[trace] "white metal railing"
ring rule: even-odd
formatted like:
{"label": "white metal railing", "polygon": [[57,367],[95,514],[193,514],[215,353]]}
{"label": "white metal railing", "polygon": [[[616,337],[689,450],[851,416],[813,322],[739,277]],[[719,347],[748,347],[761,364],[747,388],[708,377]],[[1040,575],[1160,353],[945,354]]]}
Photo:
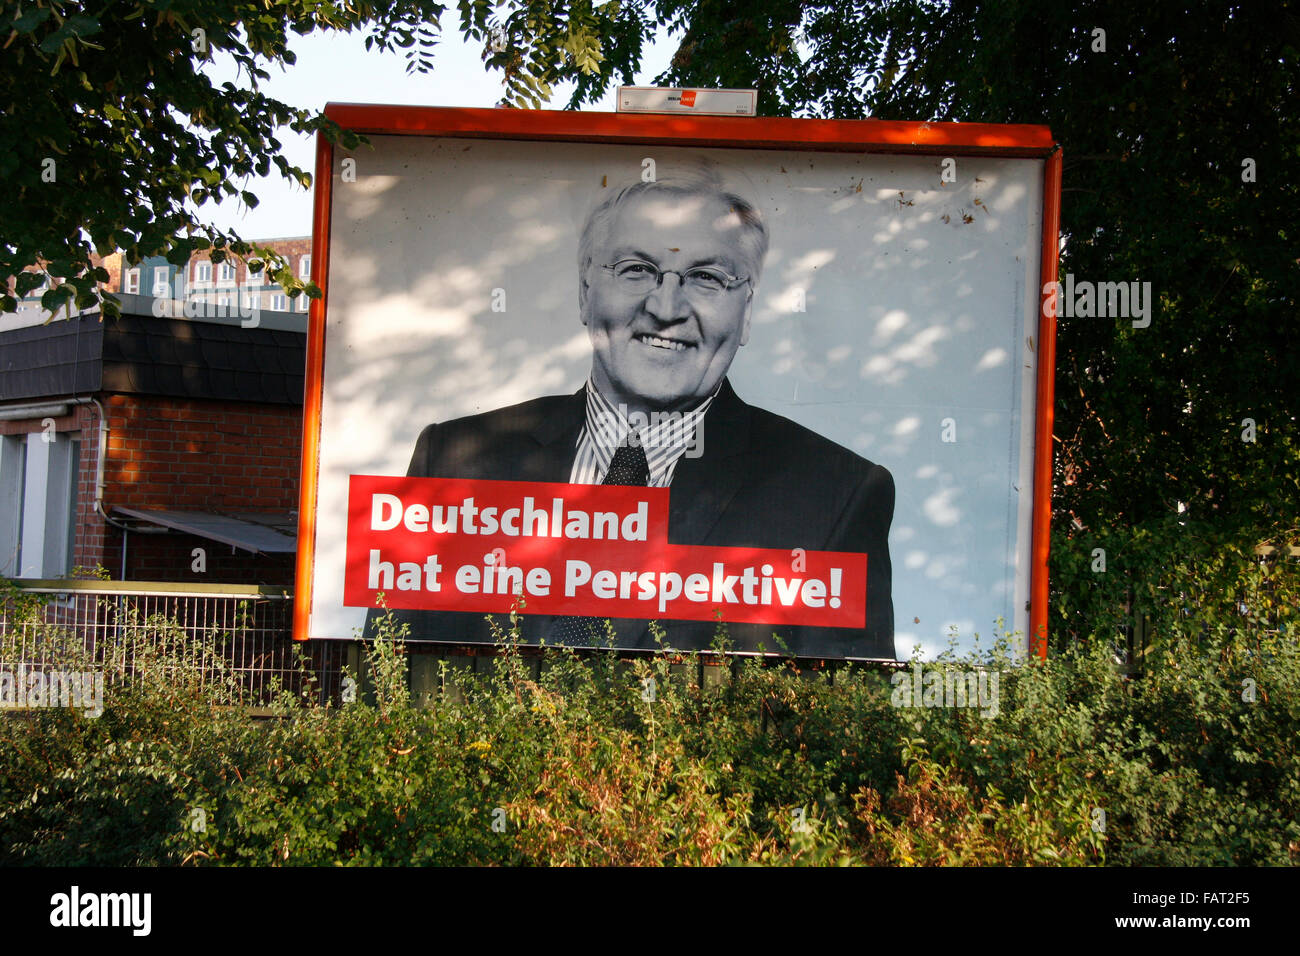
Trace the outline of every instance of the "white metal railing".
{"label": "white metal railing", "polygon": [[[287,589],[245,585],[86,580],[15,580],[16,594],[34,599],[35,609],[21,610],[13,601],[0,599],[0,668],[29,670],[60,666],[72,655],[103,668],[110,678],[130,677],[137,669],[137,657],[167,651],[165,659],[212,680],[232,678],[245,702],[255,707],[268,703],[277,686],[296,691],[307,690],[291,636],[292,592]],[[321,701],[338,698],[345,649],[340,642],[312,642],[300,646]]]}

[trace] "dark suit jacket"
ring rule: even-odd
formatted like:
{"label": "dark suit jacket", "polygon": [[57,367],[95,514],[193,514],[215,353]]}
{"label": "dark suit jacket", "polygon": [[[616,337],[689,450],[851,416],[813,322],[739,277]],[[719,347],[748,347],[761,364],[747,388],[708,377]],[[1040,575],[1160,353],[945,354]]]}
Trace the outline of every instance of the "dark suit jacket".
{"label": "dark suit jacket", "polygon": [[[778,650],[774,630],[799,657],[836,656],[894,659],[891,568],[887,539],[895,498],[893,478],[886,469],[783,417],[744,403],[725,380],[704,419],[700,437],[701,457],[679,459],[670,488],[669,541],[675,544],[860,552],[868,554],[867,626],[864,630],[729,623],[727,632],[736,651]],[[426,427],[420,434],[408,471],[409,476],[553,482],[568,482],[586,411],[585,389],[574,394],[541,398],[503,409]],[[491,642],[491,632],[481,613],[402,611],[395,616],[410,625],[412,638],[459,643]],[[667,644],[683,650],[708,648],[716,627],[713,622],[663,621]],[[615,620],[618,647],[650,649],[656,646],[644,620]],[[548,632],[550,617],[524,614],[523,636],[532,643]]]}

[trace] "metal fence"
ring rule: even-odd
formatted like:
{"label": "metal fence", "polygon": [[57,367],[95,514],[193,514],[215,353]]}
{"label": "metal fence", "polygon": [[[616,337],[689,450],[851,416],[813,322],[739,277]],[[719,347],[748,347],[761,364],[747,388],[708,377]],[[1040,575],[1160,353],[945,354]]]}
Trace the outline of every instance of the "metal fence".
{"label": "metal fence", "polygon": [[266,706],[278,688],[313,695],[318,701],[338,700],[348,645],[342,641],[296,643],[291,639],[292,592],[286,589],[239,585],[206,585],[88,580],[12,581],[21,594],[40,602],[34,613],[20,609],[15,602],[0,601],[0,668],[32,670],[55,667],[74,653],[102,668],[108,675],[129,678],[143,667],[143,659],[162,660],[210,680],[232,680],[247,705]]}
{"label": "metal fence", "polygon": [[[292,592],[286,588],[90,580],[14,580],[19,592],[40,601],[36,615],[19,612],[0,597],[0,671],[43,670],[62,667],[72,649],[105,673],[106,684],[158,670],[159,658],[192,678],[197,672],[213,682],[233,677],[246,707],[266,708],[278,688],[309,694],[320,703],[341,701],[345,666],[357,677],[359,694],[370,686],[364,659],[357,641],[328,640],[292,641]],[[457,675],[489,673],[495,666],[499,648],[420,644],[406,646],[410,690],[416,706],[427,707],[444,695],[459,697]],[[685,658],[669,666],[675,678],[704,685],[725,680],[735,662]],[[523,648],[530,674],[536,679],[543,668],[541,648]],[[306,671],[299,667],[298,658],[305,658]]]}
{"label": "metal fence", "polygon": [[[345,664],[356,674],[363,669],[356,641],[292,641],[292,590],[246,585],[86,580],[16,580],[9,583],[38,604],[34,614],[20,608],[0,591],[0,673],[58,668],[72,650],[104,671],[106,680],[129,678],[140,670],[139,656],[165,650],[169,653],[153,655],[209,679],[233,681],[246,705],[256,708],[268,705],[278,688],[308,695],[320,703],[340,701]],[[412,694],[422,705],[446,692],[443,659],[452,669],[476,671],[493,665],[494,648],[454,648],[435,645],[415,648],[409,660]],[[1138,614],[1133,628],[1118,638],[1117,664],[1139,671],[1149,642],[1148,621]],[[1258,549],[1259,560],[1300,560],[1300,547],[1292,546],[1275,553],[1273,549]],[[700,683],[711,683],[718,675],[698,661]],[[1277,633],[1278,622],[1256,623],[1256,631]],[[531,660],[535,675],[541,661]]]}

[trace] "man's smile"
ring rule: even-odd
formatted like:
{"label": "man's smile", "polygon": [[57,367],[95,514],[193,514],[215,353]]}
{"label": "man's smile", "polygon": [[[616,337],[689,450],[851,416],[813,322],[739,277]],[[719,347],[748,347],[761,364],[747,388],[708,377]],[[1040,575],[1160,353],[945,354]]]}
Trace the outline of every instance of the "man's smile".
{"label": "man's smile", "polygon": [[648,346],[659,349],[677,351],[682,351],[694,347],[693,343],[666,338],[649,333],[638,333],[633,337],[637,341]]}

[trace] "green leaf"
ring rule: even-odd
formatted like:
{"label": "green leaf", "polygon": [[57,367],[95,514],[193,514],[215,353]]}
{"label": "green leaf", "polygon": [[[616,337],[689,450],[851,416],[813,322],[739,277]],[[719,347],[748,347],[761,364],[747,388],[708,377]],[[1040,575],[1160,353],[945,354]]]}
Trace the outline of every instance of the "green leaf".
{"label": "green leaf", "polygon": [[82,14],[69,17],[65,22],[64,29],[75,36],[83,38],[95,35],[101,32],[102,28],[98,18]]}
{"label": "green leaf", "polygon": [[51,16],[53,10],[48,7],[33,7],[26,12],[15,18],[12,24],[13,29],[21,33],[29,33]]}

